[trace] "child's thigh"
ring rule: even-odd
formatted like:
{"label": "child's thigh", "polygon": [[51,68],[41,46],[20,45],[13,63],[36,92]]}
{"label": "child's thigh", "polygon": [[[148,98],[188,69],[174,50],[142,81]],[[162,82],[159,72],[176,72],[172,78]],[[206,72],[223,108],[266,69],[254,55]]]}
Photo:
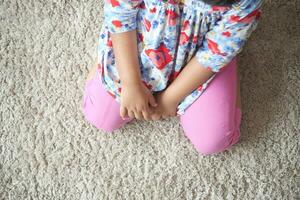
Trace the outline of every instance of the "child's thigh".
{"label": "child's thigh", "polygon": [[119,113],[120,107],[119,103],[107,92],[102,84],[100,75],[98,71],[96,71],[92,74],[92,78],[88,78],[86,82],[84,92],[82,105],[82,109],[86,120],[99,129],[103,130],[107,132],[111,132],[121,127],[128,122],[132,120],[132,117],[125,120],[121,118]]}
{"label": "child's thigh", "polygon": [[206,154],[216,153],[222,151],[231,145],[233,141],[233,139],[239,135],[235,118],[237,110],[236,109],[236,100],[237,74],[236,57],[225,67],[224,71],[218,73],[198,99],[190,106],[180,118],[181,124],[186,135],[191,141],[199,152]]}

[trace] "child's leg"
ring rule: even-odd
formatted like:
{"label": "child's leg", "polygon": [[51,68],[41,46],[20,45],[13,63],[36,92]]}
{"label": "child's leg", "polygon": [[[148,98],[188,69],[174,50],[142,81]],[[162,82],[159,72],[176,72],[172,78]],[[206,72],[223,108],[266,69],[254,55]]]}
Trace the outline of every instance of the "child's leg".
{"label": "child's leg", "polygon": [[222,72],[218,73],[203,93],[185,112],[180,118],[180,121],[186,136],[188,137],[198,151],[199,152],[206,155],[220,152],[230,147],[238,141],[240,135],[239,128],[241,120],[241,110],[236,106],[237,96],[237,75],[236,56]]}
{"label": "child's leg", "polygon": [[237,82],[237,88],[236,103],[236,107],[240,109],[241,110],[242,110],[241,105],[241,96],[240,83],[238,71],[236,68]]}
{"label": "child's leg", "polygon": [[87,80],[85,84],[85,89],[83,97],[82,107],[85,118],[88,121],[96,127],[103,130],[107,132],[111,132],[121,127],[125,124],[132,120],[132,117],[125,120],[121,118],[119,113],[120,107],[119,103],[111,96],[107,92],[102,84],[101,85],[100,75],[94,66],[90,72],[88,76]]}

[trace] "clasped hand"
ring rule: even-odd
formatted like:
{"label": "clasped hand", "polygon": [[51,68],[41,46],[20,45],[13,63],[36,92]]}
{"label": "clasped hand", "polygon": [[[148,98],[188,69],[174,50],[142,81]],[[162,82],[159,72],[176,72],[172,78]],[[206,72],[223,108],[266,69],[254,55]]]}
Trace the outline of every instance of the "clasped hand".
{"label": "clasped hand", "polygon": [[124,119],[127,117],[135,118],[139,120],[158,120],[162,118],[167,119],[165,118],[176,116],[177,112],[177,108],[178,104],[171,95],[167,94],[167,89],[152,94],[150,90],[141,82],[140,84],[122,85],[121,93],[121,97],[120,116]]}

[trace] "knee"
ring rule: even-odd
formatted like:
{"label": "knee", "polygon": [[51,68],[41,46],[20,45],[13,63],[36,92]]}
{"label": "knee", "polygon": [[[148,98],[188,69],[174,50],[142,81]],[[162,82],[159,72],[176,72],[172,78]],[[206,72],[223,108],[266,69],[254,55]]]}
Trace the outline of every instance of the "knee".
{"label": "knee", "polygon": [[107,107],[105,101],[96,95],[91,92],[87,86],[86,88],[83,96],[82,103],[82,111],[84,115],[85,120],[89,122],[91,124],[98,129],[107,133],[112,133],[116,130],[120,128],[126,123],[132,120],[130,117],[130,119],[122,120],[121,119],[117,114],[114,114],[117,112],[116,107],[110,106],[112,107]]}
{"label": "knee", "polygon": [[87,121],[95,127],[100,130],[104,131],[108,133],[112,133],[115,129],[114,127],[109,126],[104,123],[105,120],[104,119],[103,113],[98,101],[89,93],[88,88],[86,88],[86,89],[83,96],[82,103],[82,112],[86,121]]}
{"label": "knee", "polygon": [[113,127],[106,124],[105,124],[103,119],[101,113],[97,112],[97,110],[95,109],[90,109],[94,106],[93,105],[91,102],[85,102],[85,106],[83,108],[82,107],[85,120],[95,127],[99,130],[103,131],[107,133],[111,133],[117,129],[117,127]]}
{"label": "knee", "polygon": [[239,130],[233,130],[233,131],[218,133],[220,134],[213,134],[213,132],[207,133],[207,136],[200,137],[202,136],[198,133],[199,137],[193,138],[191,141],[193,144],[198,153],[202,154],[203,155],[211,155],[223,152],[226,150],[230,149],[234,144],[238,142],[239,138]]}

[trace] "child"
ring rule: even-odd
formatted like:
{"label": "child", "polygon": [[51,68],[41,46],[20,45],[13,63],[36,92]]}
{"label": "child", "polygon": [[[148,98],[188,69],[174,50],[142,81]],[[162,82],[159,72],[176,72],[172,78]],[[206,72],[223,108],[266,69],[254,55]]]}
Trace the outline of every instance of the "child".
{"label": "child", "polygon": [[91,71],[87,79],[83,101],[83,111],[87,120],[97,128],[111,132],[134,119],[156,120],[176,116],[180,116],[180,122],[186,135],[193,144],[197,151],[205,155],[217,153],[228,149],[239,140],[240,134],[239,129],[241,121],[241,105],[239,91],[239,83],[237,75],[236,56],[242,49],[250,34],[256,29],[261,11],[262,0],[120,0],[105,0],[104,9],[104,21],[99,35],[98,58],[95,66]]}

